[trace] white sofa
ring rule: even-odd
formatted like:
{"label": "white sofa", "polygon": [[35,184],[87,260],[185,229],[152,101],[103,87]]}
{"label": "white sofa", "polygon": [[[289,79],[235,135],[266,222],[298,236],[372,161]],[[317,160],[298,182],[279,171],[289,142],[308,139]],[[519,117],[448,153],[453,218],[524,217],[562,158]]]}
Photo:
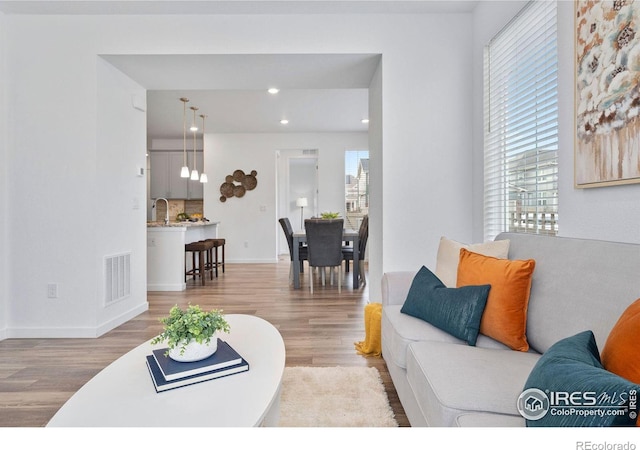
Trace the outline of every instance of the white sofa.
{"label": "white sofa", "polygon": [[382,281],[382,353],[401,402],[412,426],[525,426],[525,419],[518,413],[517,400],[531,371],[541,355],[559,340],[586,330],[593,330],[599,350],[603,348],[610,331],[627,306],[640,297],[640,245],[592,240],[503,233],[496,240],[510,239],[509,259],[534,259],[536,263],[529,299],[526,334],[531,349],[527,352],[515,351],[481,333],[474,347],[425,321],[400,312],[416,272],[393,272],[384,274]]}

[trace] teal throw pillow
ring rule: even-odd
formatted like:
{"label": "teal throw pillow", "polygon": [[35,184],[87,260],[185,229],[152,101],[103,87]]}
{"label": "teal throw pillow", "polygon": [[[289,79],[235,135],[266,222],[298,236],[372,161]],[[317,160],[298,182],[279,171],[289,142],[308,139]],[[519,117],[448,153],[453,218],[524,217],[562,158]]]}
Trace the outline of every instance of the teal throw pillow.
{"label": "teal throw pillow", "polygon": [[525,385],[524,390],[518,401],[518,408],[526,420],[527,427],[590,427],[635,426],[638,406],[635,399],[640,389],[640,385],[635,384],[604,369],[601,363],[596,341],[592,331],[585,331],[561,340],[549,348],[540,358],[532,370]]}
{"label": "teal throw pillow", "polygon": [[422,319],[458,338],[466,341],[469,345],[474,346],[477,340],[481,320],[487,301],[490,285],[472,286],[466,286],[458,288],[447,288],[440,279],[427,268],[423,266],[414,277],[409,292],[400,312]]}

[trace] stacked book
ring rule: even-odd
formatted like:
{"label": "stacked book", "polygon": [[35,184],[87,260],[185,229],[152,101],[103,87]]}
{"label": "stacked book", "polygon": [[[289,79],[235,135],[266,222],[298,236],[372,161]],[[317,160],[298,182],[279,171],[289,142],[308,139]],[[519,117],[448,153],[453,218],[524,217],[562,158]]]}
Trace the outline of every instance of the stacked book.
{"label": "stacked book", "polygon": [[218,339],[217,351],[211,356],[203,360],[192,362],[178,362],[165,355],[168,349],[164,348],[153,350],[152,354],[146,357],[147,364],[156,392],[160,392],[209,380],[250,370],[249,365],[227,342]]}

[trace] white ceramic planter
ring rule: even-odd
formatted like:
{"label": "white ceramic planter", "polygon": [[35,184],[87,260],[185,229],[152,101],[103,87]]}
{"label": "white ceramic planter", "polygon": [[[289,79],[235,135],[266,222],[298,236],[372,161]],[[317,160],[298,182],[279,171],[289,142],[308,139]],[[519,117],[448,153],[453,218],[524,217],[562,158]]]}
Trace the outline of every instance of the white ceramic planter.
{"label": "white ceramic planter", "polygon": [[181,344],[169,351],[169,357],[174,360],[180,362],[192,362],[202,360],[212,355],[217,351],[217,332],[211,339],[210,344],[201,344],[195,341],[191,341],[185,348],[184,352],[181,355]]}

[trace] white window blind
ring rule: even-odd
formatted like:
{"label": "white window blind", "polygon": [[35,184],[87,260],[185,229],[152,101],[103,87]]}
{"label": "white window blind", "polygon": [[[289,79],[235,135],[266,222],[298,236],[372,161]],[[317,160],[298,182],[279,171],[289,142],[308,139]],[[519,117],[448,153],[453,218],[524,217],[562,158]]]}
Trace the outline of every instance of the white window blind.
{"label": "white window blind", "polygon": [[487,241],[504,231],[556,235],[558,228],[558,170],[557,161],[558,139],[557,76],[557,14],[556,1],[532,1],[485,47],[484,72],[484,111],[485,125],[484,148],[484,234]]}

